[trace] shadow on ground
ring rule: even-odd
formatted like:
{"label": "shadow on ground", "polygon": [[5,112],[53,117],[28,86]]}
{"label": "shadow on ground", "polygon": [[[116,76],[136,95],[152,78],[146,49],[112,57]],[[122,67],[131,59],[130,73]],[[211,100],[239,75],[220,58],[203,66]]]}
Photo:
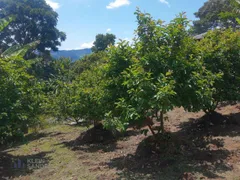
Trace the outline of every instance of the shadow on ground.
{"label": "shadow on ground", "polygon": [[204,116],[198,119],[191,119],[189,120],[191,121],[180,124],[180,126],[182,129],[182,131],[184,131],[189,134],[198,133],[203,133],[203,135],[214,136],[228,136],[232,137],[239,136],[240,134],[240,113],[234,113],[227,115],[222,115],[218,113],[214,113],[214,114],[207,116],[209,115],[204,115]]}
{"label": "shadow on ground", "polygon": [[48,157],[46,157],[47,154],[53,152],[42,152],[37,154],[22,156],[14,156],[9,153],[13,151],[18,151],[14,148],[18,148],[18,147],[29,143],[36,140],[47,137],[54,137],[59,135],[63,133],[56,132],[52,132],[50,133],[32,133],[27,135],[21,140],[16,143],[11,143],[7,145],[3,146],[0,147],[0,179],[5,177],[7,178],[11,177],[11,179],[17,177],[23,176],[29,174],[30,174],[35,170],[44,166],[47,165],[50,160]]}
{"label": "shadow on ground", "polygon": [[97,151],[106,152],[111,152],[117,149],[116,141],[110,141],[102,143],[91,143],[93,144],[88,143],[84,143],[78,144],[76,140],[72,140],[74,141],[69,141],[56,144],[54,145],[63,145],[74,151],[81,151],[90,153],[99,152]]}
{"label": "shadow on ground", "polygon": [[140,132],[141,131],[131,130],[128,131],[124,134],[120,134],[122,133],[116,132],[114,133],[108,130],[104,129],[102,125],[101,124],[98,126],[94,127],[90,129],[85,132],[81,133],[79,137],[71,141],[67,141],[56,144],[57,145],[63,145],[69,148],[74,151],[78,151],[76,150],[93,153],[98,151],[105,152],[110,152],[114,151],[119,148],[117,146],[117,141],[120,140],[124,141],[127,137],[131,136],[135,136],[139,134]]}
{"label": "shadow on ground", "polygon": [[51,152],[43,152],[36,154],[32,155],[20,156],[14,156],[9,154],[5,152],[0,152],[0,179],[5,177],[10,179],[27,175],[32,173],[37,169],[38,169],[42,168],[48,164],[51,159],[45,155]]}
{"label": "shadow on ground", "polygon": [[216,136],[239,136],[240,132],[239,117],[240,113],[223,116],[217,113],[211,117],[205,116],[201,118],[180,124],[181,130],[174,133],[166,133],[164,136],[158,137],[158,142],[151,136],[143,140],[139,145],[135,153],[113,159],[109,162],[107,164],[109,168],[117,169],[119,173],[119,179],[125,178],[126,179],[173,179],[183,179],[184,174],[188,173],[188,177],[184,179],[191,179],[192,174],[201,174],[205,177],[198,177],[201,178],[216,178],[221,179],[222,177],[218,174],[233,170],[232,164],[227,163],[227,159],[231,156],[232,152],[224,148],[224,140]]}
{"label": "shadow on ground", "polygon": [[16,141],[18,142],[12,142],[6,145],[2,145],[2,147],[0,144],[0,151],[3,151],[10,148],[15,148],[20,146],[23,145],[27,144],[33,141],[38,140],[42,138],[49,137],[54,137],[65,133],[57,132],[50,132],[48,133],[34,133],[28,134],[24,137],[18,140]]}

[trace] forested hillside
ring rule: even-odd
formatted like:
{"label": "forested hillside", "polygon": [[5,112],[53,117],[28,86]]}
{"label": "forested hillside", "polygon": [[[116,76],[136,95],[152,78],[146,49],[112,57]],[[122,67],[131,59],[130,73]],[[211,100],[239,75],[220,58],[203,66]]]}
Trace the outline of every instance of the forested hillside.
{"label": "forested hillside", "polygon": [[52,57],[56,59],[63,57],[64,58],[70,58],[72,61],[73,62],[80,59],[81,58],[86,55],[92,54],[90,53],[92,52],[91,49],[82,49],[80,50],[61,50],[54,52],[53,50],[51,53]]}

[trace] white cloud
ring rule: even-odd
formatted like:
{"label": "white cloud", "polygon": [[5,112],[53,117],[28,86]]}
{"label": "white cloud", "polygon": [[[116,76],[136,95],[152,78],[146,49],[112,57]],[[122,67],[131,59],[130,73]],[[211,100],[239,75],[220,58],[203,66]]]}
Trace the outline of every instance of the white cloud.
{"label": "white cloud", "polygon": [[122,40],[128,41],[131,45],[133,43],[133,39],[129,38],[125,38]]}
{"label": "white cloud", "polygon": [[80,49],[90,48],[94,47],[93,46],[94,41],[90,42],[84,43],[80,46]]}
{"label": "white cloud", "polygon": [[162,3],[165,4],[169,7],[170,7],[170,3],[166,0],[158,0]]}
{"label": "white cloud", "polygon": [[118,47],[120,42],[123,41],[127,41],[131,47],[132,44],[133,46],[134,40],[130,38],[125,38],[123,39],[117,39],[117,42],[115,44],[116,47]]}
{"label": "white cloud", "polygon": [[107,32],[111,32],[111,29],[109,28],[105,31]]}
{"label": "white cloud", "polygon": [[105,7],[108,9],[112,9],[117,8],[123,6],[130,5],[130,1],[128,0],[116,0],[112,2],[109,2],[111,3],[107,6]]}
{"label": "white cloud", "polygon": [[45,0],[47,4],[53,8],[53,10],[56,10],[60,8],[60,7],[59,3],[55,2],[51,0]]}

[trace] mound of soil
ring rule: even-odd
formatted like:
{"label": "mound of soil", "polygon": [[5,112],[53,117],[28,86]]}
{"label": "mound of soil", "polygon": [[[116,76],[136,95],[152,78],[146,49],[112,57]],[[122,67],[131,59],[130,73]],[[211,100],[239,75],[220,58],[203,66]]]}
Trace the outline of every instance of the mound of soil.
{"label": "mound of soil", "polygon": [[170,133],[166,133],[164,134],[160,134],[157,138],[152,136],[150,136],[143,140],[139,145],[136,151],[136,154],[138,157],[147,158],[151,157],[153,155],[167,155],[167,154],[171,156],[171,155],[175,155],[179,153],[180,153],[180,146],[185,143],[181,138],[175,137],[170,134]]}
{"label": "mound of soil", "polygon": [[110,142],[116,140],[120,133],[118,132],[113,133],[112,131],[105,129],[103,125],[102,124],[98,124],[92,128],[82,133],[79,138],[78,137],[75,143],[76,144],[90,144],[106,142]]}
{"label": "mound of soil", "polygon": [[218,125],[229,124],[231,123],[229,119],[221,114],[216,112],[212,112],[211,114],[207,114],[205,115],[201,118],[202,122],[203,123],[207,125],[211,124],[214,125]]}
{"label": "mound of soil", "polygon": [[239,125],[238,118],[234,116],[237,116],[237,114],[232,114],[225,116],[227,115],[223,115],[217,112],[212,112],[211,114],[207,114],[203,116],[200,120],[200,122],[208,125],[210,124],[211,125],[230,125],[234,124],[235,125]]}
{"label": "mound of soil", "polygon": [[234,117],[237,115],[223,115],[217,112],[213,112],[210,114],[206,114],[202,117],[198,119],[194,122],[192,123],[188,129],[188,131],[193,132],[197,131],[208,130],[213,128],[220,127],[224,125],[225,126],[235,125],[239,125],[239,122],[237,117]]}

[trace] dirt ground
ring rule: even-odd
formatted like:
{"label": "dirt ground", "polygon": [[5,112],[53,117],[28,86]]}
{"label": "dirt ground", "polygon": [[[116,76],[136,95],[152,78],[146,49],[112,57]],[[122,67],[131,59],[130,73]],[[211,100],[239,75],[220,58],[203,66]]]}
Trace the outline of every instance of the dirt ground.
{"label": "dirt ground", "polygon": [[[177,108],[167,114],[168,119],[165,124],[165,128],[167,133],[157,144],[153,142],[153,138],[150,133],[146,136],[140,133],[140,130],[129,129],[126,134],[117,140],[111,139],[104,143],[90,144],[79,143],[80,133],[85,132],[87,128],[64,125],[58,125],[45,130],[37,134],[31,134],[27,136],[27,141],[7,148],[1,148],[0,155],[0,179],[18,179],[25,180],[34,179],[59,180],[78,179],[83,180],[100,179],[98,180],[125,179],[148,179],[171,180],[186,179],[184,180],[207,179],[215,179],[240,180],[240,104],[219,107],[217,111],[223,115],[216,114],[214,117],[206,118],[203,112],[193,113],[186,112],[181,108]],[[25,168],[31,163],[41,165],[33,169]]]}

